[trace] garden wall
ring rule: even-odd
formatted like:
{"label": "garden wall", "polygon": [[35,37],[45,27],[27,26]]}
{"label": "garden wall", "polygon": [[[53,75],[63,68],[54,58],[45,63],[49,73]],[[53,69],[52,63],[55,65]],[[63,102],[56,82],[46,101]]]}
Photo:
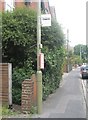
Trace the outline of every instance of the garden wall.
{"label": "garden wall", "polygon": [[0,92],[0,103],[2,103],[2,105],[12,105],[12,64],[8,63],[0,63],[0,85],[1,83]]}
{"label": "garden wall", "polygon": [[25,79],[22,83],[22,90],[21,103],[21,108],[23,113],[27,113],[25,112],[29,113],[32,107],[32,106],[36,106],[37,98],[37,93],[36,95],[37,90],[36,83],[36,76],[34,73],[31,78],[32,79]]}

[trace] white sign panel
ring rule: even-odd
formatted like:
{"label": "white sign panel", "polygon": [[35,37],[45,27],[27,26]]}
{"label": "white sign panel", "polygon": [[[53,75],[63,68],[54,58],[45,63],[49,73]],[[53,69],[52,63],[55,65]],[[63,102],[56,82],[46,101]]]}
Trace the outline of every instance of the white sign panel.
{"label": "white sign panel", "polygon": [[51,14],[42,14],[41,17],[41,25],[42,27],[51,26]]}

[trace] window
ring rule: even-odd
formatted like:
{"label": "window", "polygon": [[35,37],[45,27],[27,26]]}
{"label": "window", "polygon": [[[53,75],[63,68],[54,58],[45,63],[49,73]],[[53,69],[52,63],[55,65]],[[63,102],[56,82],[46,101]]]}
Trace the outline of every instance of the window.
{"label": "window", "polygon": [[31,4],[31,0],[24,0],[26,6],[30,5]]}
{"label": "window", "polygon": [[14,0],[5,0],[5,11],[13,11],[14,7]]}
{"label": "window", "polygon": [[48,10],[45,5],[44,0],[41,0],[41,8],[42,12],[47,13],[48,13]]}
{"label": "window", "polygon": [[41,0],[41,9],[44,10],[45,8],[44,2],[45,1]]}

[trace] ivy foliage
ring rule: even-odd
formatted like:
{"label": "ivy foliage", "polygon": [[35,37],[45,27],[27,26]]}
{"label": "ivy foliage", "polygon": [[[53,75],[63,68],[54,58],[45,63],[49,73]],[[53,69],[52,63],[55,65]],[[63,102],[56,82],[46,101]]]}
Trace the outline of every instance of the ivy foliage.
{"label": "ivy foliage", "polygon": [[[37,49],[36,51],[37,45],[37,13],[34,11],[30,9],[25,8],[21,9],[14,10],[14,12],[7,12],[2,14],[2,54],[3,62],[7,62],[12,63],[13,67],[13,103],[20,104],[21,102],[21,85],[23,80],[27,78],[30,78],[33,73],[36,73],[37,67]],[[62,71],[64,59],[65,54],[63,45],[64,43],[64,36],[63,31],[61,27],[57,22],[52,20],[52,26],[48,27],[43,27],[42,30],[41,35],[41,39],[43,46],[42,53],[43,51],[45,58],[44,57],[45,63],[44,67],[45,66],[44,70],[42,70],[43,74],[43,100],[45,100],[47,96],[55,91],[59,86],[60,81],[62,76]]]}

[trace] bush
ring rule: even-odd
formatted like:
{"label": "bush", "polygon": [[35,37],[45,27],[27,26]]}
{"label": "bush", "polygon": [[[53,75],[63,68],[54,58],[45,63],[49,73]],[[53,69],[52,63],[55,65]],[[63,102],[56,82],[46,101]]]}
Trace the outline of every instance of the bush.
{"label": "bush", "polygon": [[[53,93],[59,86],[60,80],[62,79],[63,69],[63,65],[64,61],[63,63],[64,59],[64,49],[62,48],[59,49],[61,50],[54,51],[54,49],[51,53],[50,51],[49,54],[45,54],[46,61],[45,62],[45,68],[43,72],[43,99],[45,100],[49,94]],[[55,52],[57,53],[54,53]]]}
{"label": "bush", "polygon": [[9,13],[11,12],[6,12],[2,14],[2,47],[3,45],[2,52],[2,61],[5,62],[10,62],[12,63],[14,68],[16,67],[20,67],[20,68],[24,66],[26,61],[28,64],[32,64],[33,60],[32,59],[36,60],[36,45],[37,43],[36,38],[37,40],[36,35],[36,12],[30,9],[22,8],[24,9],[18,9],[13,12]]}
{"label": "bush", "polygon": [[[30,9],[22,8],[24,9],[18,9],[13,12],[7,12],[2,14],[2,43],[3,47],[2,50],[3,54],[2,59],[3,57],[3,62],[11,62],[13,66],[13,103],[20,104],[21,102],[21,89],[22,81],[27,78],[30,78],[33,72],[34,73],[35,73],[37,69],[37,54],[36,56],[37,50],[36,52],[37,44],[37,35],[36,37],[37,29],[37,23],[36,25],[37,19],[36,12]],[[43,74],[43,99],[46,99],[47,96],[55,91],[59,86],[60,80],[61,80],[63,63],[64,59],[64,46],[63,48],[64,40],[64,35],[61,27],[57,22],[52,20],[52,25],[53,26],[49,27],[42,28],[42,41],[43,47],[42,51],[45,55],[45,68],[46,69],[42,70]]]}

